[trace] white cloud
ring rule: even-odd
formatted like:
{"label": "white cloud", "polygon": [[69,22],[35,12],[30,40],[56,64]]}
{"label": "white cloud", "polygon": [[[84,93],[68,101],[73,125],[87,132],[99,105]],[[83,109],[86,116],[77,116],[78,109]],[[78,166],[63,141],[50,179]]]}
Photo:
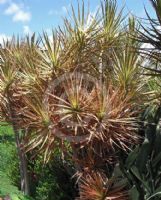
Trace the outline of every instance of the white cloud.
{"label": "white cloud", "polygon": [[23,22],[30,21],[31,19],[31,13],[26,11],[24,11],[24,9],[19,5],[15,3],[10,3],[9,7],[6,9],[4,13],[7,15],[12,15],[12,20],[15,22],[19,21]]}
{"label": "white cloud", "polygon": [[26,11],[19,10],[13,17],[13,21],[16,21],[14,22],[19,21],[24,22],[32,20],[31,19],[31,14],[28,12],[24,12]]}
{"label": "white cloud", "polygon": [[26,35],[31,35],[32,33],[32,32],[29,26],[25,25],[24,27],[23,25],[23,33]]}
{"label": "white cloud", "polygon": [[17,4],[13,3],[12,2],[6,10],[5,11],[6,16],[7,15],[11,15],[17,13],[20,9],[20,8]]}
{"label": "white cloud", "polygon": [[11,40],[11,37],[6,35],[7,34],[0,34],[0,44],[3,44],[4,41]]}
{"label": "white cloud", "polygon": [[3,4],[7,2],[7,0],[0,0],[0,4]]}
{"label": "white cloud", "polygon": [[60,10],[51,10],[53,9],[49,10],[48,15],[62,15],[67,13],[67,9],[68,10],[70,5],[66,6],[68,7],[63,6]]}

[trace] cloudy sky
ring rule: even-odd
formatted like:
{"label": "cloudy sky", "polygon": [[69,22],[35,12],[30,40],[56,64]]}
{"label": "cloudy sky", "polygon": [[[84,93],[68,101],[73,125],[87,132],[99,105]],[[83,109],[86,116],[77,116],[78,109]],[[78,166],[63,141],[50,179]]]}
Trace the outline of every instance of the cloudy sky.
{"label": "cloudy sky", "polygon": [[[77,3],[77,0],[0,0],[0,42],[2,37],[3,38],[9,37],[14,34],[18,34],[21,35],[30,33],[35,32],[41,32],[44,30],[50,32],[51,29],[62,23],[62,16],[67,15],[66,8],[69,8],[71,3],[76,7]],[[135,15],[141,17],[145,17],[144,5],[151,14],[153,13],[149,0],[117,0],[118,4],[118,8],[126,4],[126,12],[131,12]],[[100,0],[91,0],[90,3],[91,12],[95,11],[99,4]],[[84,0],[85,4],[89,0]]]}

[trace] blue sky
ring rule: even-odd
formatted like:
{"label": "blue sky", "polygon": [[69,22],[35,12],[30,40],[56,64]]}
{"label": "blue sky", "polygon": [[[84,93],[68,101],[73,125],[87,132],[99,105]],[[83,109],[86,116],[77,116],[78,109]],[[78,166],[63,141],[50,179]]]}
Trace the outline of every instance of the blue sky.
{"label": "blue sky", "polygon": [[[66,16],[66,8],[70,8],[69,7],[71,3],[76,7],[77,3],[77,0],[0,0],[0,42],[2,37],[9,37],[14,34],[18,34],[21,35],[34,32],[42,32],[42,30],[48,31],[50,35],[50,30],[58,25],[62,23],[62,16]],[[120,8],[126,3],[126,11],[124,12],[131,11],[135,15],[141,17],[145,17],[144,5],[153,16],[153,12],[149,0],[117,0],[118,4]],[[100,0],[90,0],[90,6],[92,13],[98,7]],[[85,4],[89,0],[84,0]]]}

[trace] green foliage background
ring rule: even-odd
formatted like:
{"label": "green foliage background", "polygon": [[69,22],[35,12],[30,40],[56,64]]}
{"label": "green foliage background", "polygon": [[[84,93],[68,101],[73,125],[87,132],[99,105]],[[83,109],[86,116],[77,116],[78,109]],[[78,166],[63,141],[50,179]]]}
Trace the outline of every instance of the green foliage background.
{"label": "green foliage background", "polygon": [[[43,156],[40,155],[34,159],[31,159],[29,163],[29,171],[31,182],[30,186],[32,195],[35,200],[53,200],[53,196],[55,200],[71,200],[72,195],[74,199],[74,183],[64,167],[61,160],[60,160],[58,154],[55,159],[46,165],[43,164]],[[19,191],[20,185],[19,186],[20,181],[19,166],[13,132],[13,131],[10,125],[5,126],[1,123],[0,130],[0,197],[6,197],[8,194],[12,200],[29,200],[30,198],[25,196]],[[66,166],[71,168],[72,170],[72,166]]]}

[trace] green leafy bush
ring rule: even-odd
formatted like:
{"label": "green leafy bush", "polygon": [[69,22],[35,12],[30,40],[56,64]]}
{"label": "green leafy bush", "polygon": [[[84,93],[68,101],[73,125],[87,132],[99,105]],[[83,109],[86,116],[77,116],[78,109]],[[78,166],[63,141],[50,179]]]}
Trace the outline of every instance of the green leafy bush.
{"label": "green leafy bush", "polygon": [[35,179],[37,179],[37,185],[34,197],[34,199],[39,200],[65,200],[69,200],[73,199],[76,194],[76,190],[73,188],[75,188],[74,181],[75,180],[71,179],[71,174],[73,174],[72,166],[71,165],[65,166],[66,165],[62,163],[62,161],[57,157],[51,161],[47,164],[43,166],[42,164],[42,160],[40,158],[36,160],[35,166],[34,171],[35,169]]}
{"label": "green leafy bush", "polygon": [[14,140],[13,131],[11,127],[12,126],[1,126],[0,129],[0,171],[4,173],[12,182],[14,185],[19,186],[20,179],[19,170],[19,163],[17,155],[17,152]]}
{"label": "green leafy bush", "polygon": [[10,143],[6,142],[2,142],[4,143],[0,143],[0,171],[1,171],[6,174],[6,176],[12,180],[12,183],[18,186],[19,186],[19,165],[17,155],[16,149],[14,145]]}
{"label": "green leafy bush", "polygon": [[18,188],[20,180],[19,177],[19,165],[16,148],[14,140],[13,131],[11,127],[12,126],[1,124],[0,129],[0,197],[5,197],[9,195],[12,200],[27,200],[30,198],[24,196],[19,190]]}
{"label": "green leafy bush", "polygon": [[13,185],[12,181],[8,178],[9,177],[4,174],[6,173],[0,172],[0,197],[3,197],[1,198],[8,196],[13,200],[29,200],[32,198],[26,197],[19,191],[17,187]]}
{"label": "green leafy bush", "polygon": [[124,174],[127,178],[132,188],[131,192],[133,200],[143,200],[141,199],[151,200],[149,199],[157,200],[161,198],[161,129],[160,125],[161,113],[161,107],[158,108],[158,109],[151,112],[148,107],[148,112],[146,112],[145,119],[145,137],[144,141],[142,145],[137,147],[134,151],[129,154],[126,160],[121,167]]}
{"label": "green leafy bush", "polygon": [[[54,160],[45,165],[43,163],[43,159],[40,155],[35,159],[29,159],[29,168],[30,182],[31,194],[35,200],[54,200],[67,200],[71,200],[72,195],[74,199],[74,185],[72,179],[70,178],[73,173],[72,165],[67,167],[69,172],[66,171],[65,166],[59,158],[60,156],[58,154]],[[28,200],[28,197],[24,197],[20,191],[18,190],[20,182],[19,165],[16,148],[14,140],[13,129],[9,126],[1,126],[0,129],[0,197],[4,197],[8,195],[10,196],[12,200]],[[28,158],[31,158],[31,155],[29,153]],[[70,175],[69,173],[70,170]]]}

